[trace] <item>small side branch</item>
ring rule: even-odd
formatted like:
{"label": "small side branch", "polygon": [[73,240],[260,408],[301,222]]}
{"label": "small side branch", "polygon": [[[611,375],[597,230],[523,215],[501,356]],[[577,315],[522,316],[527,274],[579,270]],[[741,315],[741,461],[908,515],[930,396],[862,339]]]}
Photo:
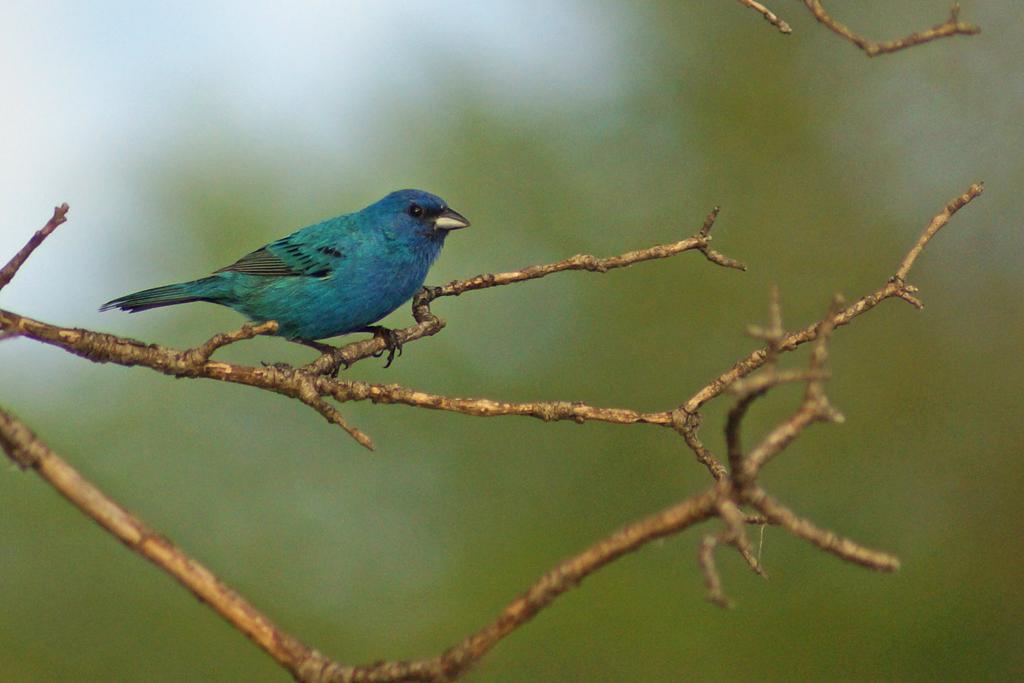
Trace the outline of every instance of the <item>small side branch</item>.
{"label": "small side branch", "polygon": [[719,213],[719,208],[715,206],[696,235],[676,242],[658,245],[605,258],[599,258],[589,254],[579,254],[550,264],[529,266],[520,270],[501,273],[479,275],[469,279],[453,281],[432,291],[430,298],[435,299],[442,296],[456,296],[465,292],[506,285],[547,276],[554,273],[572,270],[582,270],[601,273],[650,260],[667,258],[692,250],[701,251],[711,261],[728,268],[746,271],[746,265],[710,250],[710,232]]}
{"label": "small side branch", "polygon": [[338,410],[324,400],[314,387],[312,381],[301,383],[297,397],[303,403],[309,406],[322,415],[327,421],[340,427],[367,449],[373,451],[374,447],[372,439],[365,433],[350,424]]}
{"label": "small side branch", "polygon": [[960,35],[974,35],[980,33],[980,27],[959,21],[959,4],[954,4],[946,21],[926,30],[920,31],[892,41],[877,42],[859,35],[829,15],[819,0],[804,0],[804,3],[816,20],[838,35],[860,48],[870,57],[894,52],[939,39]]}
{"label": "small side branch", "polygon": [[741,4],[746,6],[761,14],[766,21],[777,28],[782,34],[789,34],[792,30],[790,26],[783,20],[768,8],[755,0],[739,0]]}
{"label": "small side branch", "polygon": [[[825,393],[829,338],[842,311],[842,298],[837,296],[820,326],[807,371],[802,373],[777,371],[774,362],[767,361],[762,374],[734,383],[732,390],[740,396],[728,415],[725,430],[731,477],[716,482],[718,514],[727,524],[726,532],[704,538],[699,555],[711,601],[728,606],[714,563],[713,552],[717,544],[725,542],[732,544],[756,572],[763,572],[744,531],[749,519],[738,506],[751,505],[767,520],[846,560],[881,570],[891,571],[899,567],[898,560],[888,554],[872,550],[822,529],[797,515],[770,497],[757,483],[757,478],[765,464],[784,450],[812,424],[819,421],[841,422],[842,416],[831,404]],[[806,383],[804,397],[798,409],[775,427],[748,453],[744,453],[740,437],[742,423],[752,403],[773,388],[797,379]],[[764,337],[771,342],[765,356],[772,358],[783,336],[778,295],[773,289],[771,304],[771,325]]]}
{"label": "small side branch", "polygon": [[948,222],[954,214],[983,193],[984,189],[984,184],[980,182],[971,185],[966,192],[948,202],[944,209],[933,218],[910,250],[905,256],[895,274],[894,278],[900,281],[904,281],[922,251],[931,240]]}
{"label": "small side branch", "polygon": [[[912,299],[916,306],[922,305],[913,295],[917,290],[905,282],[906,277],[923,249],[956,212],[981,195],[984,189],[983,183],[971,184],[967,191],[952,200],[932,219],[915,244],[903,259],[897,273],[881,287],[846,307],[835,316],[834,327],[840,328],[890,298]],[[679,407],[686,414],[696,413],[704,404],[726,391],[739,380],[765,365],[774,357],[772,349],[777,348],[779,353],[791,351],[801,345],[817,339],[825,319],[786,335],[776,343],[754,351],[700,389]]]}
{"label": "small side branch", "polygon": [[897,571],[900,567],[900,560],[891,554],[867,548],[851,540],[819,527],[810,521],[799,516],[791,510],[774,499],[759,487],[755,487],[747,494],[751,504],[764,514],[768,521],[781,527],[827,552],[847,561],[863,566],[885,572]]}
{"label": "small side branch", "polygon": [[676,534],[713,516],[716,511],[714,490],[708,490],[651,516],[622,528],[579,554],[563,562],[541,577],[528,589],[509,604],[493,622],[435,658],[411,662],[383,662],[361,667],[351,667],[333,663],[303,681],[307,683],[385,683],[401,681],[448,681],[455,680],[506,636],[533,618],[536,614],[587,577],[611,562],[657,539]]}
{"label": "small side branch", "polygon": [[278,328],[276,321],[269,321],[259,324],[245,324],[238,330],[232,332],[216,334],[204,343],[198,346],[183,352],[182,357],[186,362],[196,365],[200,365],[208,361],[217,350],[239,341],[248,340],[260,335],[273,334]]}
{"label": "small side branch", "polygon": [[54,208],[52,216],[43,227],[32,236],[26,244],[0,271],[0,291],[14,278],[20,268],[39,245],[61,225],[67,221],[66,217],[70,207],[67,203],[63,203]]}

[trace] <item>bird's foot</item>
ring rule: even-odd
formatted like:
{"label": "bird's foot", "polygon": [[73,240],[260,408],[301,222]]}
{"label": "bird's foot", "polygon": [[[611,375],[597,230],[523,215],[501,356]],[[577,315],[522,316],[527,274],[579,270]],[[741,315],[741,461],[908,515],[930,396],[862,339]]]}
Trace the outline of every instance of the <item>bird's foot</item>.
{"label": "bird's foot", "polygon": [[321,370],[319,374],[336,379],[338,378],[341,370],[346,370],[350,367],[351,363],[343,359],[332,358],[331,362],[328,366]]}
{"label": "bird's foot", "polygon": [[319,373],[336,379],[342,369],[347,369],[351,364],[343,359],[334,357],[334,355],[338,348],[331,345],[312,340],[300,339],[293,339],[292,341],[312,348],[324,355],[332,357],[332,362]]}
{"label": "bird's foot", "polygon": [[402,354],[403,345],[399,338],[397,330],[380,326],[369,326],[362,331],[371,332],[374,336],[383,340],[385,344],[385,349],[372,355],[378,358],[383,356],[387,351],[387,360],[384,367],[386,368],[391,365],[396,355],[401,356]]}

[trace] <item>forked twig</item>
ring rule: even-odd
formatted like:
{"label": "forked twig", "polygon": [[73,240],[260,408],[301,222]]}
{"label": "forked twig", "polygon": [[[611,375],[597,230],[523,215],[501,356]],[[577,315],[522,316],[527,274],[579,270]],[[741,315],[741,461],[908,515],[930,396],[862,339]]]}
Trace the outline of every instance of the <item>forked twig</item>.
{"label": "forked twig", "polygon": [[879,42],[868,39],[856,33],[829,15],[819,0],[804,0],[805,5],[818,22],[858,47],[870,57],[894,52],[939,39],[960,35],[974,35],[980,33],[981,29],[975,25],[959,21],[959,4],[954,3],[947,20],[926,30],[915,32],[896,40]]}

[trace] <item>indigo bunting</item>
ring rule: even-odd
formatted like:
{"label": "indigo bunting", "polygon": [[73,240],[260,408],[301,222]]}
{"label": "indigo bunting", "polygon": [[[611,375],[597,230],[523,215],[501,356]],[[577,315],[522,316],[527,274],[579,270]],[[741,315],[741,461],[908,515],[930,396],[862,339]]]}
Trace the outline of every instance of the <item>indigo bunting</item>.
{"label": "indigo bunting", "polygon": [[116,308],[131,312],[195,301],[206,301],[230,307],[257,323],[275,319],[278,324],[276,334],[324,351],[330,347],[312,341],[359,331],[384,332],[393,358],[395,342],[389,331],[372,325],[411,298],[422,286],[428,271],[439,254],[450,231],[470,226],[469,221],[438,197],[424,191],[410,189],[393,192],[360,211],[335,217],[299,230],[246,255],[208,277],[136,292],[105,302],[100,311]]}

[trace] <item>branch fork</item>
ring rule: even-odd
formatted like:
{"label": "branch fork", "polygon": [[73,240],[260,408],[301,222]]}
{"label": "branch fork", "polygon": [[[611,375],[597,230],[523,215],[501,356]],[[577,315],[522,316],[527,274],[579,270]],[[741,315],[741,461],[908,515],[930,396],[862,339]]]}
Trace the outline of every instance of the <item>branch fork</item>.
{"label": "branch fork", "polygon": [[[966,36],[979,34],[981,30],[978,26],[959,21],[960,5],[954,2],[947,20],[928,29],[912,33],[896,40],[880,42],[869,39],[856,33],[832,17],[825,9],[820,0],[802,0],[805,6],[816,20],[830,30],[859,48],[869,57],[896,52],[939,39],[961,35]],[[789,34],[792,30],[788,24],[766,6],[756,0],[739,0],[740,3],[759,13],[770,24],[776,27],[780,33]]]}

